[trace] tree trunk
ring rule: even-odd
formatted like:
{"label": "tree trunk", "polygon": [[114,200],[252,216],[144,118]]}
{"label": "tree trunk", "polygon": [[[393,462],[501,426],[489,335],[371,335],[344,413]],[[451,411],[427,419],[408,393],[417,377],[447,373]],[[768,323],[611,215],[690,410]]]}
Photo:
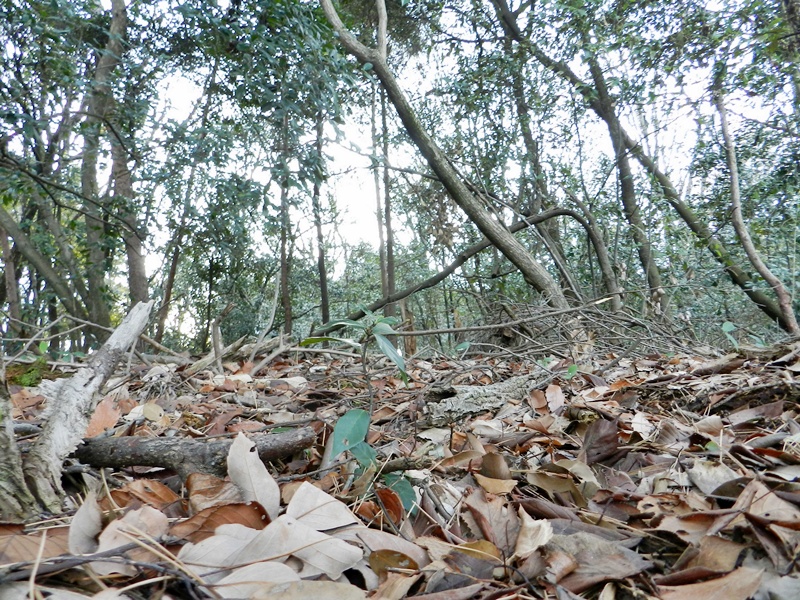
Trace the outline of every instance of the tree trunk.
{"label": "tree trunk", "polygon": [[5,381],[5,372],[0,383],[0,456],[4,456],[0,463],[0,521],[16,523],[22,522],[35,513],[36,501],[25,483],[22,467],[22,460],[14,432],[12,413],[12,405]]}
{"label": "tree trunk", "polygon": [[280,205],[281,234],[280,239],[280,277],[281,299],[284,316],[283,333],[291,335],[293,326],[292,303],[290,286],[291,256],[290,246],[291,240],[291,222],[289,196],[288,165],[290,159],[287,139],[288,133],[288,119],[284,117],[283,122],[279,152],[283,167],[281,186]]}
{"label": "tree trunk", "polygon": [[377,159],[378,153],[379,143],[377,131],[377,98],[378,87],[373,85],[372,89],[371,106],[371,136],[372,152],[371,163],[375,193],[375,200],[376,204],[375,213],[378,230],[379,243],[378,248],[379,266],[380,264],[381,289],[382,295],[386,296],[388,288],[388,273],[387,269],[384,218],[382,209],[380,175],[379,163]]}
{"label": "tree trunk", "polygon": [[[383,178],[384,220],[386,239],[386,290],[384,295],[390,297],[395,293],[396,285],[395,274],[394,241],[391,213],[391,201],[389,167],[389,136],[387,118],[388,111],[386,101],[386,95],[382,89],[381,94],[381,112],[382,146],[383,166],[382,170]],[[396,316],[397,311],[395,303],[388,303],[384,308],[384,316]],[[394,338],[390,339],[394,344]]]}
{"label": "tree trunk", "polygon": [[[168,315],[184,238],[186,234],[186,223],[191,209],[194,191],[194,187],[198,166],[199,158],[195,158],[192,163],[185,189],[180,221],[171,244],[172,250],[167,277],[164,285],[161,303],[158,312],[155,339],[158,343],[162,342]],[[216,57],[204,93],[206,97],[200,123],[200,131],[197,148],[200,152],[192,153],[195,157],[203,155],[202,146],[207,135],[208,116],[210,111],[212,97],[210,92],[215,82],[220,60]]]}
{"label": "tree trunk", "polygon": [[737,161],[734,141],[728,127],[727,112],[724,103],[720,82],[715,82],[713,93],[714,101],[720,117],[720,123],[730,178],[731,218],[733,225],[748,258],[753,266],[774,291],[789,332],[796,336],[800,334],[800,329],[792,305],[792,299],[781,280],[773,274],[758,252],[745,224],[742,212]]}
{"label": "tree trunk", "polygon": [[[523,204],[522,213],[527,214],[536,214],[551,207],[550,196],[540,160],[539,146],[533,135],[523,79],[522,69],[511,69],[511,88],[523,141],[526,151],[526,160],[532,172],[531,200]],[[575,300],[582,301],[582,294],[569,269],[560,239],[557,220],[550,220],[536,224],[536,230],[550,253],[559,272],[563,288],[571,293]],[[509,57],[519,62],[520,58],[513,54],[509,39],[504,48]],[[613,305],[615,310],[620,307]]]}
{"label": "tree trunk", "polygon": [[474,194],[430,135],[423,127],[380,52],[365,47],[344,27],[330,0],[320,0],[327,18],[347,51],[356,57],[361,63],[370,64],[385,89],[389,99],[394,106],[407,132],[453,199],[491,242],[518,268],[529,285],[545,296],[549,304],[556,308],[568,308],[568,302],[556,282],[544,267],[535,261],[527,250],[514,237],[505,226],[493,218],[482,201]]}
{"label": "tree trunk", "polygon": [[639,260],[647,280],[650,294],[649,301],[660,308],[662,312],[666,310],[667,299],[663,289],[661,275],[652,255],[652,250],[647,234],[647,228],[642,218],[634,187],[633,174],[628,156],[628,151],[623,144],[621,132],[621,125],[614,109],[614,101],[609,94],[603,73],[595,56],[589,56],[587,60],[598,95],[598,105],[603,113],[601,116],[607,125],[615,154],[618,175],[620,184],[621,198],[626,219],[631,226],[631,233],[637,249]]}
{"label": "tree trunk", "polygon": [[[471,258],[476,257],[484,250],[493,246],[487,239],[480,242],[459,253],[455,260],[433,276],[421,282],[414,284],[396,292],[391,296],[376,301],[365,307],[371,312],[375,312],[381,309],[390,302],[397,303],[422,290],[431,288],[443,281]],[[595,226],[591,222],[571,209],[557,208],[532,216],[525,216],[519,221],[510,226],[509,230],[513,233],[530,226],[558,216],[568,216],[576,220],[585,229],[590,240],[598,255],[604,257],[600,263],[610,270],[610,260],[601,235]],[[335,325],[316,329],[312,332],[312,336],[322,336],[343,327],[343,325]],[[364,317],[366,313],[360,309],[349,314],[346,318],[350,320],[358,320]],[[610,298],[619,297],[621,292],[609,293]]]}
{"label": "tree trunk", "polygon": [[[83,129],[84,147],[81,166],[81,194],[88,200],[84,202],[84,210],[89,263],[87,267],[90,301],[89,309],[91,321],[104,327],[110,326],[110,314],[107,298],[107,288],[105,277],[108,266],[108,253],[103,244],[105,232],[105,217],[101,214],[97,180],[97,164],[101,130],[109,115],[113,100],[111,92],[111,82],[114,70],[119,64],[127,28],[127,16],[124,0],[112,0],[111,22],[106,46],[99,56],[92,86],[85,103],[87,112]],[[98,330],[99,337],[105,335]]]}
{"label": "tree trunk", "polygon": [[319,172],[315,173],[312,197],[312,208],[317,240],[317,262],[320,290],[321,319],[323,325],[330,321],[330,306],[325,255],[326,249],[322,225],[322,216],[320,196],[320,188],[323,177],[322,169],[323,155],[323,114],[317,114],[315,148],[318,162]]}
{"label": "tree trunk", "polygon": [[49,259],[39,252],[25,233],[21,230],[13,216],[0,205],[0,227],[14,239],[15,246],[35,270],[47,283],[52,289],[66,309],[68,313],[81,319],[88,320],[89,316],[75,299],[74,294],[68,283],[51,265]]}
{"label": "tree trunk", "polygon": [[8,312],[10,317],[9,324],[9,332],[13,333],[14,337],[22,337],[22,318],[18,290],[18,282],[15,274],[16,270],[15,263],[11,247],[9,243],[7,234],[0,226],[0,248],[2,254],[4,277],[5,296],[8,303]]}
{"label": "tree trunk", "polygon": [[292,333],[293,321],[291,296],[290,287],[290,253],[289,249],[290,239],[290,230],[291,224],[289,211],[288,190],[285,185],[281,187],[281,225],[280,248],[280,277],[281,299],[284,319],[283,332],[290,335]]}
{"label": "tree trunk", "polygon": [[127,163],[126,151],[119,140],[112,134],[111,141],[113,163],[112,172],[114,191],[115,197],[120,197],[119,206],[124,206],[122,218],[123,223],[121,236],[125,245],[128,268],[128,278],[130,305],[133,306],[148,299],[149,293],[143,249],[143,240],[145,236],[141,231],[132,201],[134,194],[131,176]]}
{"label": "tree trunk", "polygon": [[615,273],[605,240],[601,234],[594,215],[580,199],[568,191],[570,198],[582,212],[586,222],[585,228],[587,232],[590,243],[596,254],[605,291],[611,298],[612,310],[616,312],[622,308],[623,291],[620,287]]}

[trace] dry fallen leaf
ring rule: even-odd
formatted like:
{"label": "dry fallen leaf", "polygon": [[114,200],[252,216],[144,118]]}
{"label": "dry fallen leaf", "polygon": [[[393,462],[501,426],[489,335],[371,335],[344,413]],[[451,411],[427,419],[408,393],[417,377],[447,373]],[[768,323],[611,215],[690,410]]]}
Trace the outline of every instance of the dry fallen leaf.
{"label": "dry fallen leaf", "polygon": [[230,449],[227,462],[229,475],[231,479],[242,492],[243,498],[246,502],[257,501],[262,505],[271,519],[277,518],[280,508],[280,491],[279,487],[260,458],[253,442],[248,439],[243,433],[238,433]]}

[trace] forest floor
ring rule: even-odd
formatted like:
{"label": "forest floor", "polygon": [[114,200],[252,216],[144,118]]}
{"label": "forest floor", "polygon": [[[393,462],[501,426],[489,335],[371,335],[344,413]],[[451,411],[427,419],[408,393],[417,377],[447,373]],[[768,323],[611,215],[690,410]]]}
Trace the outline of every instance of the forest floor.
{"label": "forest floor", "polygon": [[[365,371],[358,357],[332,353],[286,352],[252,377],[252,364],[241,360],[197,371],[173,364],[122,365],[95,412],[78,455],[65,466],[65,484],[73,510],[27,525],[0,525],[0,598],[358,598],[451,600],[515,598],[764,599],[800,599],[800,427],[797,422],[800,393],[800,342],[753,352],[619,356],[610,353],[575,366],[567,359],[545,365],[506,352],[489,358],[408,360],[406,384],[390,361],[373,355]],[[10,384],[20,448],[36,436],[44,401],[37,388]],[[61,364],[54,373],[67,377],[75,369]]]}

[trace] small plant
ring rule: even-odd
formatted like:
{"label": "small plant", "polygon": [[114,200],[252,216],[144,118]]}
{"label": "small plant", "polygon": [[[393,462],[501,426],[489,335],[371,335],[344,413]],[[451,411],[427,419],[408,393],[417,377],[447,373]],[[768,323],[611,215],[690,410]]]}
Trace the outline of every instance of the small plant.
{"label": "small plant", "polygon": [[[343,415],[337,422],[334,428],[331,444],[330,460],[332,461],[343,452],[348,451],[358,463],[359,467],[357,474],[361,476],[377,470],[377,453],[366,441],[370,423],[370,415],[362,409],[352,409]],[[384,484],[396,492],[400,498],[406,511],[410,511],[417,500],[413,488],[407,479],[401,473],[390,473],[381,476]]]}
{"label": "small plant", "polygon": [[383,354],[397,366],[403,381],[407,384],[408,380],[404,359],[387,337],[396,333],[392,326],[397,323],[396,317],[381,317],[361,306],[361,310],[366,314],[362,322],[345,319],[331,321],[330,326],[346,326],[362,333],[359,340],[330,336],[319,336],[307,338],[300,342],[300,346],[307,346],[318,343],[330,342],[335,343],[343,343],[359,350],[361,355],[362,366],[368,389],[370,400],[370,415],[373,411],[373,389],[368,375],[366,353],[369,342],[374,341]]}
{"label": "small plant", "polygon": [[739,351],[739,345],[737,340],[730,334],[738,328],[730,321],[725,321],[721,327],[722,331],[733,346],[735,350]]}

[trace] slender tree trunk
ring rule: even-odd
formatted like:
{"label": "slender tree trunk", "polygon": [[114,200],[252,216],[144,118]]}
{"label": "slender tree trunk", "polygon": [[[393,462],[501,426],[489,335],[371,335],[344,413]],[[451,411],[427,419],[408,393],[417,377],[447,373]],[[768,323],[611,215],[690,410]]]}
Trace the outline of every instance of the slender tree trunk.
{"label": "slender tree trunk", "polygon": [[290,288],[290,258],[289,251],[291,222],[289,212],[288,189],[284,184],[281,189],[281,225],[280,248],[280,278],[281,300],[284,316],[283,332],[291,335],[293,323],[292,306]]}
{"label": "slender tree trunk", "polygon": [[[110,315],[105,277],[108,266],[108,252],[105,248],[104,240],[106,223],[100,209],[97,179],[97,167],[101,130],[110,113],[112,105],[111,82],[114,70],[118,65],[123,52],[123,42],[127,28],[127,16],[124,0],[112,0],[111,22],[106,47],[99,55],[93,83],[86,102],[87,116],[83,125],[84,147],[81,166],[81,194],[89,200],[84,203],[84,210],[89,263],[87,268],[90,299],[89,311],[91,320],[104,327],[110,326]],[[107,337],[103,332],[97,331],[98,336]]]}
{"label": "slender tree trunk", "polygon": [[217,276],[217,265],[216,254],[212,253],[209,259],[209,266],[207,282],[207,296],[205,310],[204,327],[200,347],[202,352],[208,351],[211,334],[211,326],[213,321],[215,288],[214,286]]}
{"label": "slender tree trunk", "polygon": [[378,89],[376,85],[372,87],[371,110],[371,131],[372,153],[371,162],[376,203],[376,218],[378,230],[379,244],[378,250],[380,269],[382,295],[387,295],[388,285],[388,273],[386,257],[386,247],[383,210],[382,212],[380,173],[379,164],[377,159],[379,146],[380,147],[377,130],[377,93]]}
{"label": "slender tree trunk", "polygon": [[0,227],[0,249],[2,252],[2,256],[4,268],[4,278],[6,297],[8,304],[8,311],[11,318],[9,322],[9,330],[16,337],[21,337],[22,331],[22,318],[18,290],[18,283],[15,275],[16,269],[11,247],[9,242],[7,233]]}
{"label": "slender tree trunk", "polygon": [[605,291],[611,296],[612,310],[617,311],[622,308],[623,291],[619,285],[604,237],[600,234],[600,229],[593,214],[585,204],[576,196],[568,192],[571,199],[581,211],[586,221],[585,227],[589,243],[594,251],[597,258]]}
{"label": "slender tree trunk", "polygon": [[[531,128],[531,121],[521,69],[511,69],[511,88],[523,141],[526,151],[526,161],[532,173],[531,201],[523,204],[524,214],[535,214],[551,207],[550,195],[540,159],[539,145],[534,138]],[[569,269],[566,257],[564,253],[556,220],[550,220],[536,224],[536,230],[550,253],[562,279],[562,287],[577,300],[582,302],[582,294]],[[513,55],[510,38],[504,46],[507,55],[517,61],[521,61],[519,56]]]}
{"label": "slender tree trunk", "polygon": [[[162,301],[157,313],[156,341],[162,342],[176,278],[182,250],[183,241],[186,235],[186,226],[192,203],[199,159],[194,159],[186,183],[180,220],[171,243],[172,253],[169,263],[170,264],[163,290]],[[212,101],[211,90],[215,81],[219,63],[219,59],[216,57],[204,93],[206,98],[203,108],[200,124],[200,131],[198,143],[199,155],[204,155],[202,147],[207,135],[208,116],[210,111]]]}
{"label": "slender tree trunk", "polygon": [[[489,248],[493,249],[495,255],[498,255],[496,249],[488,240],[484,240],[460,252],[454,261],[448,264],[441,270],[430,278],[397,291],[390,297],[385,297],[370,304],[366,307],[369,311],[374,312],[380,310],[388,303],[393,302],[398,303],[422,290],[431,288],[442,282],[470,259],[476,256],[476,263],[480,252]],[[519,221],[513,224],[509,228],[512,233],[560,215],[573,218],[586,230],[589,240],[598,256],[604,256],[603,263],[610,270],[610,260],[599,230],[589,221],[573,210],[562,208],[555,208],[533,216],[525,216]],[[342,327],[341,325],[318,328],[311,335],[324,335]],[[358,320],[366,315],[361,309],[348,314],[347,319]],[[499,279],[497,285],[502,286],[503,279]],[[610,294],[611,298],[622,294],[618,293]],[[503,288],[499,288],[499,294],[504,295]],[[348,271],[344,271],[346,279]],[[481,270],[479,265],[476,270]],[[420,317],[425,320],[424,316]]]}
{"label": "slender tree trunk", "polygon": [[25,233],[21,230],[13,216],[0,205],[0,227],[13,238],[16,247],[34,269],[48,284],[64,306],[69,314],[87,320],[89,316],[75,299],[73,291],[66,280],[52,266],[49,259],[39,252]]}
{"label": "slender tree trunk", "polygon": [[321,317],[323,325],[330,321],[330,312],[326,262],[325,256],[326,252],[326,247],[323,233],[320,194],[320,188],[323,177],[322,167],[323,161],[323,129],[324,123],[322,113],[318,113],[316,121],[316,133],[315,148],[318,162],[319,170],[315,175],[312,196],[312,207],[317,239],[317,262],[320,290]]}
{"label": "slender tree trunk", "polygon": [[31,197],[37,208],[37,213],[41,223],[50,233],[59,252],[58,259],[70,274],[70,282],[74,291],[87,309],[91,306],[92,300],[87,284],[81,274],[82,269],[72,247],[71,242],[65,233],[61,223],[61,215],[53,212],[49,198],[43,198],[38,189],[34,189]]}
{"label": "slender tree trunk", "polygon": [[[384,221],[386,236],[386,285],[385,296],[391,297],[395,292],[396,285],[395,278],[394,237],[393,233],[389,168],[389,134],[388,129],[386,95],[381,89],[381,106],[383,174]],[[396,316],[397,310],[395,303],[388,303],[384,309],[384,316]]]}
{"label": "slender tree trunk", "polygon": [[290,246],[291,240],[291,222],[289,197],[288,164],[289,160],[288,127],[288,117],[284,117],[282,126],[280,146],[280,159],[283,164],[283,178],[281,182],[280,209],[281,228],[280,245],[280,275],[281,299],[284,316],[283,332],[291,336],[293,326],[292,303],[290,286],[291,254]]}
{"label": "slender tree trunk", "polygon": [[556,308],[568,308],[568,302],[556,282],[543,266],[536,262],[527,250],[514,237],[505,226],[494,219],[486,208],[486,204],[474,194],[430,135],[423,127],[380,52],[365,47],[344,27],[330,0],[320,0],[327,19],[339,36],[339,40],[348,52],[352,54],[362,63],[369,63],[385,89],[389,99],[396,109],[407,132],[453,199],[491,242],[518,268],[529,285],[545,296],[549,304]]}
{"label": "slender tree trunk", "polygon": [[721,83],[716,81],[713,92],[714,99],[720,118],[720,123],[724,144],[730,179],[731,217],[733,225],[748,258],[753,266],[773,290],[777,298],[784,320],[787,324],[788,331],[794,335],[800,335],[800,330],[792,304],[792,298],[779,278],[774,275],[759,254],[753,242],[743,218],[735,144],[729,129],[726,110],[722,93]]}
{"label": "slender tree trunk", "polygon": [[[788,331],[790,326],[785,320],[778,304],[768,295],[757,288],[756,283],[739,265],[722,242],[711,231],[708,227],[681,198],[669,177],[661,171],[655,161],[644,152],[640,144],[631,137],[619,123],[618,130],[624,146],[659,185],[666,200],[679,215],[702,244],[708,249],[712,256],[723,268],[733,283],[739,287],[770,319],[777,320],[782,328]],[[572,85],[598,115],[605,120],[608,116],[600,106],[596,91],[577,76],[566,63],[553,60],[535,44],[522,35],[513,12],[509,9],[506,0],[492,0],[504,31],[516,41],[525,46],[539,63]]]}

